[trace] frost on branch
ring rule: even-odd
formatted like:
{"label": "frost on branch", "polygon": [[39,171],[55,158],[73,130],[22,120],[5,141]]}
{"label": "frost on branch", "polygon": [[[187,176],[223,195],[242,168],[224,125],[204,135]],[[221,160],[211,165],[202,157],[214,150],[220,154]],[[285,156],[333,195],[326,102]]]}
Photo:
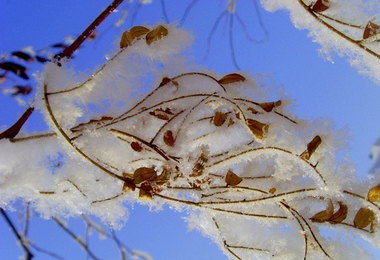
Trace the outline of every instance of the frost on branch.
{"label": "frost on branch", "polygon": [[119,228],[127,216],[124,202],[137,202],[157,207],[166,202],[175,208],[189,210],[188,224],[216,242],[230,259],[322,259],[369,258],[372,252],[356,244],[363,243],[378,249],[379,195],[378,183],[360,183],[355,179],[352,168],[347,164],[336,166],[335,153],[344,146],[337,132],[325,121],[300,119],[290,113],[290,100],[284,96],[264,78],[243,73],[220,75],[188,65],[187,58],[182,53],[192,39],[187,33],[170,25],[160,25],[153,28],[133,28],[124,34],[120,50],[91,76],[81,73],[75,74],[67,63],[60,67],[53,63],[47,65],[41,81],[41,88],[36,101],[53,133],[0,141],[0,207],[11,207],[14,200],[21,199],[32,203],[37,211],[47,217],[54,215],[75,216],[83,213],[95,215]]}
{"label": "frost on branch", "polygon": [[260,0],[267,11],[274,11],[280,9],[285,9],[289,10],[291,19],[295,26],[300,29],[308,29],[313,40],[321,44],[320,53],[330,61],[333,54],[336,53],[341,56],[347,56],[350,64],[358,69],[360,73],[370,76],[377,84],[380,84],[379,62],[380,56],[380,46],[379,42],[380,36],[380,5],[378,0],[319,0],[315,1],[309,0]]}

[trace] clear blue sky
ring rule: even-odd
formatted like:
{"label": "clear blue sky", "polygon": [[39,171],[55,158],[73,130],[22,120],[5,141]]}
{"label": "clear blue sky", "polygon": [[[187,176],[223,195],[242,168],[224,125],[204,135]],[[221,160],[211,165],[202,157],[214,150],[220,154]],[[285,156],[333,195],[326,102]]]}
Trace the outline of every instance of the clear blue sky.
{"label": "clear blue sky", "polygon": [[[234,22],[234,43],[237,62],[243,71],[270,73],[278,84],[284,85],[288,95],[296,100],[296,110],[299,116],[331,118],[336,124],[337,128],[347,127],[353,132],[348,144],[352,149],[345,151],[357,167],[358,173],[362,175],[371,167],[370,148],[380,135],[380,86],[376,85],[368,78],[362,76],[343,59],[334,56],[334,63],[323,60],[317,53],[318,46],[307,36],[308,32],[294,28],[286,12],[268,13],[261,9],[262,20],[269,34],[269,40],[262,44],[255,44],[246,40],[236,18]],[[24,1],[7,0],[0,3],[0,18],[2,19],[0,45],[0,52],[11,52],[30,45],[40,49],[50,44],[59,42],[68,35],[78,36],[111,1],[107,0]],[[187,233],[186,223],[180,218],[187,214],[174,212],[168,209],[157,213],[152,213],[145,207],[136,205],[130,212],[130,218],[118,236],[132,249],[146,250],[157,260],[184,259],[226,259],[212,242],[195,231]],[[112,48],[116,38],[131,26],[131,20],[127,19],[122,28],[109,27],[120,17],[120,12],[111,15],[99,28],[100,36],[95,42],[87,42],[74,57],[79,70],[91,70],[105,61],[105,54]],[[207,48],[207,38],[218,16],[224,11],[227,1],[199,1],[189,14],[183,26],[194,33],[196,38],[193,52],[198,63],[202,60]],[[222,19],[211,43],[211,50],[205,65],[211,69],[223,73],[236,71],[231,60],[228,39],[228,24]],[[58,247],[67,244],[71,247],[63,252],[67,259],[84,259],[84,255],[78,257],[80,250],[78,246],[70,242],[62,231],[54,232],[54,224],[33,218],[31,231],[36,233],[31,236],[36,241],[41,240],[40,246],[50,247],[44,243],[60,243]],[[237,1],[236,10],[245,23],[252,37],[262,39],[264,35],[259,26],[253,1]],[[0,217],[0,256],[4,259],[16,259],[22,253],[4,221]],[[11,125],[24,110],[11,98],[0,94],[0,125]],[[151,5],[143,6],[136,16],[135,26],[146,22],[150,25],[163,19],[160,1],[155,0]],[[190,1],[185,0],[175,6],[169,1],[165,1],[170,21],[179,21]],[[28,131],[45,129],[36,112],[26,126]],[[11,215],[14,221],[18,218],[16,213]],[[71,250],[74,256],[65,255]],[[79,220],[72,220],[74,226]],[[35,259],[52,259],[40,257]]]}

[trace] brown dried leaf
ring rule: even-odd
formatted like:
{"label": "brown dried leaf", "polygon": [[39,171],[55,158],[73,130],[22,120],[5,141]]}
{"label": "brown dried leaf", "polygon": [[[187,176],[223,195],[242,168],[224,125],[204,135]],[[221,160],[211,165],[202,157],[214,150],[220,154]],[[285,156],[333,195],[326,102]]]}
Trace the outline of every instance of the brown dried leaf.
{"label": "brown dried leaf", "polygon": [[302,159],[309,160],[314,152],[315,152],[317,148],[318,148],[322,141],[320,136],[317,135],[312,141],[307,144],[307,148],[300,156]]}
{"label": "brown dried leaf", "polygon": [[138,39],[143,35],[149,32],[149,29],[145,28],[147,27],[140,26],[136,26],[134,27],[133,27],[129,30],[124,32],[121,38],[120,44],[120,48],[124,48],[128,46],[131,46],[133,42],[136,38]]}
{"label": "brown dried leaf", "polygon": [[232,118],[230,118],[227,126],[230,126],[234,124],[235,123]]}
{"label": "brown dried leaf", "polygon": [[328,220],[332,222],[333,223],[340,223],[347,218],[348,209],[347,205],[343,204],[342,202],[338,202],[340,206],[337,212],[332,215]]}
{"label": "brown dried leaf", "polygon": [[372,188],[368,193],[368,200],[371,202],[380,202],[380,183],[379,185]]}
{"label": "brown dried leaf", "polygon": [[151,192],[143,189],[140,189],[139,192],[139,198],[148,200],[152,200],[152,196]]}
{"label": "brown dried leaf", "polygon": [[375,218],[375,216],[374,212],[367,208],[361,208],[357,213],[355,217],[354,222],[355,227],[359,228],[363,228],[367,227],[370,223],[372,223]]}
{"label": "brown dried leaf", "polygon": [[164,77],[161,82],[159,86],[161,87],[161,86],[165,85],[171,81],[171,79],[167,77]]}
{"label": "brown dried leaf", "polygon": [[213,118],[212,121],[214,125],[220,127],[218,126],[222,126],[225,121],[227,117],[227,114],[222,112],[217,111],[216,110]]}
{"label": "brown dried leaf", "polygon": [[234,173],[233,171],[229,170],[226,175],[225,180],[225,181],[228,185],[235,186],[239,184],[243,179]]}
{"label": "brown dried leaf", "polygon": [[168,34],[168,30],[163,26],[161,25],[156,28],[150,31],[146,36],[146,41],[149,46],[151,43],[164,37]]}
{"label": "brown dried leaf", "polygon": [[242,75],[235,73],[231,73],[233,74],[229,74],[221,78],[218,82],[221,84],[226,84],[238,82],[245,81],[246,79]]}
{"label": "brown dried leaf", "polygon": [[167,130],[164,134],[163,139],[166,145],[173,147],[174,145],[174,139],[173,134],[171,130]]}
{"label": "brown dried leaf", "polygon": [[247,110],[251,112],[253,114],[258,114],[259,112],[253,108],[251,107],[250,106]]}
{"label": "brown dried leaf", "polygon": [[251,131],[257,138],[262,139],[264,134],[268,132],[269,126],[269,125],[262,123],[253,119],[247,119],[246,124],[249,128]]}
{"label": "brown dried leaf", "polygon": [[330,219],[332,216],[334,212],[334,209],[333,204],[330,199],[327,209],[320,212],[319,212],[309,219],[314,222],[324,222]]}
{"label": "brown dried leaf", "polygon": [[380,26],[370,21],[367,25],[364,31],[363,35],[363,39],[366,39],[370,37],[379,33],[380,33]]}
{"label": "brown dried leaf", "polygon": [[197,158],[197,162],[194,166],[192,170],[193,170],[193,173],[188,176],[192,177],[196,177],[202,175],[204,167],[204,165],[208,160],[207,156],[202,149],[202,152],[198,159]]}
{"label": "brown dried leaf", "polygon": [[280,106],[281,104],[281,100],[277,100],[279,101],[273,102],[260,103],[259,105],[263,110],[267,112],[271,112],[274,108]]}
{"label": "brown dried leaf", "polygon": [[269,191],[269,193],[274,194],[276,192],[276,188],[271,188]]}
{"label": "brown dried leaf", "polygon": [[143,148],[142,147],[140,143],[138,142],[133,142],[131,143],[131,147],[134,151],[139,152],[141,152]]}
{"label": "brown dried leaf", "polygon": [[[149,112],[149,114],[154,116],[159,119],[164,120],[169,120],[169,115],[167,114],[171,114],[171,111],[167,109],[164,111],[163,109],[159,108],[160,109],[156,109],[153,111]],[[168,111],[170,112],[167,112]]]}
{"label": "brown dried leaf", "polygon": [[136,187],[136,185],[132,183],[124,182],[123,186],[122,191],[134,191]]}
{"label": "brown dried leaf", "polygon": [[136,169],[133,175],[133,180],[134,184],[138,184],[141,183],[145,181],[153,181],[157,178],[157,174],[154,168],[141,167],[141,168]]}
{"label": "brown dried leaf", "polygon": [[317,0],[317,2],[313,5],[312,10],[316,12],[322,12],[326,10],[330,7],[329,0]]}

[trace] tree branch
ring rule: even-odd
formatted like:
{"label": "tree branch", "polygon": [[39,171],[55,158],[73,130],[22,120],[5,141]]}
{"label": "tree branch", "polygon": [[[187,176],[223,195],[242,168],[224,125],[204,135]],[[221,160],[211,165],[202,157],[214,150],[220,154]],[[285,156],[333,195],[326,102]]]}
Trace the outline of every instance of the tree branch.
{"label": "tree branch", "polygon": [[70,46],[65,49],[59,54],[57,58],[59,59],[64,58],[70,58],[71,56],[79,47],[93,32],[103,21],[106,17],[116,9],[123,1],[124,0],[114,0],[86,29]]}
{"label": "tree branch", "polygon": [[6,213],[2,208],[0,208],[0,212],[3,216],[13,232],[17,238],[18,241],[24,251],[25,251],[26,257],[25,259],[30,260],[33,258],[33,254],[30,252],[28,248],[25,244],[23,239],[18,232],[10,219]]}

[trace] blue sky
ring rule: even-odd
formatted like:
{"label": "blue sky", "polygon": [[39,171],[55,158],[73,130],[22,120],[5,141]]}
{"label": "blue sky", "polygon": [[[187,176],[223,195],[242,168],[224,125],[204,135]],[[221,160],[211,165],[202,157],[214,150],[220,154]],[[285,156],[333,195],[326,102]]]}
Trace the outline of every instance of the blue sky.
{"label": "blue sky", "polygon": [[[271,74],[274,80],[285,87],[286,93],[296,101],[296,111],[300,117],[332,118],[338,128],[348,127],[353,134],[347,144],[351,149],[345,152],[357,166],[358,173],[362,175],[371,167],[370,148],[380,135],[380,86],[376,85],[367,77],[363,77],[342,58],[335,56],[333,64],[318,55],[318,46],[307,36],[308,32],[294,28],[286,12],[269,13],[260,8],[262,19],[270,38],[262,44],[250,43],[245,37],[235,17],[233,31],[236,60],[243,71]],[[0,16],[2,20],[0,44],[0,51],[8,53],[30,45],[38,49],[60,41],[70,34],[74,37],[82,32],[110,1],[101,0],[97,1],[84,0],[80,1],[67,0],[63,1],[16,1],[8,0],[0,3]],[[148,251],[155,259],[226,259],[211,241],[194,231],[187,233],[186,223],[180,218],[187,214],[174,212],[169,209],[156,213],[151,213],[147,207],[136,205],[130,211],[130,218],[118,236],[131,248]],[[75,63],[78,70],[91,70],[106,60],[105,56],[121,34],[131,26],[130,18],[120,29],[111,26],[121,16],[119,12],[112,14],[99,28],[100,36],[95,42],[86,42],[79,52],[75,54]],[[207,39],[216,19],[225,9],[226,1],[203,1],[196,4],[189,14],[182,27],[194,32],[195,38],[193,53],[198,63],[202,61],[207,48]],[[229,25],[222,19],[212,39],[210,52],[204,65],[213,70],[223,73],[236,71],[231,59],[228,39]],[[72,244],[62,231],[53,232],[53,225],[34,218],[32,222],[35,241],[41,240],[40,246],[49,241],[65,241],[58,243],[71,245],[69,250],[75,255],[82,251]],[[236,8],[239,15],[245,22],[251,37],[259,39],[265,38],[258,21],[253,1],[237,1]],[[0,219],[0,255],[6,259],[16,259],[22,252],[2,219]],[[24,110],[11,98],[0,94],[0,125],[11,125]],[[139,25],[146,22],[150,25],[163,20],[160,1],[153,1],[153,4],[143,6],[136,15],[134,24]],[[191,1],[185,0],[174,7],[170,2],[166,0],[167,14],[171,22],[180,20],[187,6]],[[36,112],[25,126],[28,131],[39,130],[46,128]],[[73,228],[80,224],[80,220],[71,220]],[[11,214],[15,222],[18,214]],[[74,256],[65,256],[70,260]],[[37,259],[51,259],[42,257]]]}

